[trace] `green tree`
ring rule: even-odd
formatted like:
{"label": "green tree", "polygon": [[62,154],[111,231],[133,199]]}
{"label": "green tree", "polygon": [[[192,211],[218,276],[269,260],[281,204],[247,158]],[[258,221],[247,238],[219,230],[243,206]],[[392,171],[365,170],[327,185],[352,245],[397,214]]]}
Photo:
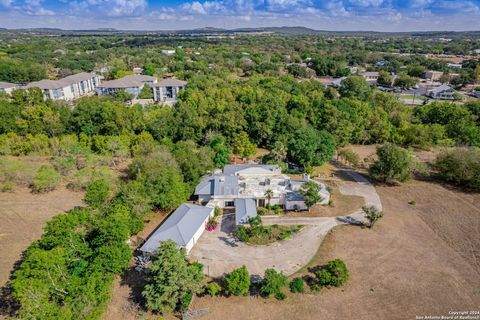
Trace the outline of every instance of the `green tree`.
{"label": "green tree", "polygon": [[269,206],[270,204],[271,199],[274,195],[274,193],[272,189],[267,189],[264,194],[264,195],[267,199],[268,203]]}
{"label": "green tree", "polygon": [[306,167],[320,165],[330,160],[333,156],[335,152],[335,143],[333,137],[325,131],[318,131],[310,127],[299,129],[294,133],[290,141],[288,149],[288,158],[292,161]]}
{"label": "green tree", "polygon": [[233,143],[233,152],[237,155],[242,156],[240,157],[245,158],[247,157],[255,154],[256,150],[256,146],[250,140],[247,133],[242,131],[242,132],[235,137]]}
{"label": "green tree", "polygon": [[323,199],[322,198],[319,193],[321,189],[320,185],[314,181],[307,181],[302,185],[300,190],[299,193],[303,195],[305,204],[307,207],[309,209],[317,203],[321,201]]}
{"label": "green tree", "polygon": [[264,277],[261,283],[260,288],[260,293],[263,297],[267,298],[273,294],[277,299],[282,300],[286,297],[283,291],[283,289],[287,286],[288,282],[288,278],[283,274],[276,271],[275,269],[270,268],[265,271]]}
{"label": "green tree", "polygon": [[305,290],[305,282],[302,278],[298,277],[297,277],[290,282],[290,291],[294,293],[303,293]]}
{"label": "green tree", "polygon": [[387,87],[390,87],[392,84],[392,78],[388,72],[383,70],[379,72],[379,77],[377,81],[377,84]]}
{"label": "green tree", "polygon": [[225,165],[229,163],[230,150],[225,144],[225,138],[222,136],[216,136],[212,138],[210,142],[210,146],[215,153],[213,160],[215,167],[219,168],[223,168]]}
{"label": "green tree", "polygon": [[145,84],[142,88],[138,96],[139,99],[153,99],[154,95],[153,90],[153,88],[147,84]]}
{"label": "green tree", "polygon": [[386,183],[392,183],[396,181],[404,182],[410,178],[415,165],[412,155],[407,150],[389,143],[377,148],[377,155],[378,159],[369,167],[369,172],[372,177]]}
{"label": "green tree", "polygon": [[143,68],[143,73],[146,75],[150,76],[154,76],[155,72],[155,67],[154,65],[150,63],[146,63]]}
{"label": "green tree", "polygon": [[231,272],[226,274],[225,279],[225,290],[227,294],[231,294],[237,296],[244,296],[248,295],[250,286],[250,276],[246,267],[242,265],[242,267],[236,269]]}
{"label": "green tree", "polygon": [[99,179],[92,182],[88,185],[85,195],[84,200],[90,206],[98,208],[105,204],[109,197],[110,193],[110,187],[108,183],[103,179]]}
{"label": "green tree", "polygon": [[347,281],[349,277],[349,273],[345,263],[339,259],[334,259],[336,260],[329,261],[326,266],[316,273],[317,277],[319,281],[320,285],[327,286],[333,286],[338,287],[342,285]]}
{"label": "green tree", "polygon": [[352,98],[356,98],[363,101],[367,100],[371,93],[371,88],[367,81],[363,77],[355,75],[349,75],[342,83],[342,85],[339,90],[340,94],[344,97]]}
{"label": "green tree", "polygon": [[174,241],[168,241],[160,242],[157,252],[149,268],[148,281],[143,290],[142,295],[145,300],[145,303],[148,309],[154,312],[164,313],[173,311],[179,302],[183,302],[182,300],[187,293],[199,293],[204,277],[201,265],[197,264],[193,264],[189,265],[183,251],[178,249]]}

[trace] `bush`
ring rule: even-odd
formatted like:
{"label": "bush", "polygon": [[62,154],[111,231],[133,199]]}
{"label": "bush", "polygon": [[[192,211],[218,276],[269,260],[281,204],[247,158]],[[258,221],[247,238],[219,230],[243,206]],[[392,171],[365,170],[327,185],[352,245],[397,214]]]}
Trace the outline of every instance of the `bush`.
{"label": "bush", "polygon": [[374,206],[363,206],[362,209],[365,214],[367,219],[369,222],[368,228],[372,228],[377,221],[381,218],[383,217],[383,213],[380,211]]}
{"label": "bush", "polygon": [[220,285],[216,282],[210,282],[206,287],[206,291],[210,296],[214,296],[218,295],[221,291],[222,289]]}
{"label": "bush", "polygon": [[288,278],[283,274],[278,272],[274,269],[270,268],[265,271],[265,275],[260,287],[260,293],[263,297],[267,298],[273,294],[278,300],[282,300],[286,297],[281,298],[284,294],[282,290],[288,283]]}
{"label": "bush", "polygon": [[238,239],[243,242],[248,242],[250,238],[249,234],[248,234],[247,230],[244,226],[240,225],[234,232],[234,236]]}
{"label": "bush", "polygon": [[90,206],[98,208],[105,204],[109,197],[110,193],[110,187],[105,180],[95,180],[88,185],[85,195],[84,200]]}
{"label": "bush", "polygon": [[217,217],[222,215],[222,209],[218,208],[220,207],[215,207],[214,210],[214,216]]}
{"label": "bush", "polygon": [[301,278],[300,277],[293,279],[290,283],[290,291],[294,293],[303,293],[305,289],[304,286],[304,280]]}
{"label": "bush", "polygon": [[328,262],[327,266],[326,266],[316,273],[320,285],[325,286],[333,286],[338,287],[344,284],[348,280],[349,276],[348,270],[344,262],[340,259],[336,259]]}
{"label": "bush", "polygon": [[13,192],[15,188],[15,184],[14,183],[10,181],[3,182],[5,183],[0,184],[0,192]]}
{"label": "bush", "polygon": [[75,158],[71,156],[68,156],[64,157],[55,157],[53,160],[53,165],[57,172],[58,172],[62,175],[66,176],[77,168],[77,163]]}
{"label": "bush", "polygon": [[412,155],[407,150],[392,144],[386,144],[383,146],[377,148],[377,152],[378,160],[373,163],[370,167],[369,172],[372,177],[380,181],[387,183],[391,183],[397,181],[403,182],[409,179],[414,168],[415,163],[414,163]]}
{"label": "bush", "polygon": [[225,289],[227,294],[231,294],[237,296],[245,295],[244,296],[248,295],[250,286],[250,276],[245,266],[243,266],[237,269],[236,269],[229,273],[225,277]]}
{"label": "bush", "polygon": [[193,293],[190,291],[189,291],[185,293],[182,298],[182,310],[188,310],[189,307],[191,303],[193,297]]}
{"label": "bush", "polygon": [[439,172],[440,176],[446,181],[455,184],[476,190],[480,190],[480,149],[461,149],[446,150],[438,155],[435,161],[435,166]]}
{"label": "bush", "polygon": [[31,187],[33,191],[38,193],[42,193],[54,190],[55,188],[61,180],[61,176],[53,167],[49,166],[43,166],[39,168],[39,169],[33,179]]}

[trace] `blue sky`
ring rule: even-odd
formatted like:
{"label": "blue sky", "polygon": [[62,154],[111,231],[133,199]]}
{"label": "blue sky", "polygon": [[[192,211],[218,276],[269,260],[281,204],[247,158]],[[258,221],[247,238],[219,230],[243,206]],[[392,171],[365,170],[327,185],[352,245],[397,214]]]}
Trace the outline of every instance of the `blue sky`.
{"label": "blue sky", "polygon": [[0,27],[14,28],[35,27],[54,27],[68,29],[116,28],[121,29],[153,30],[182,29],[205,27],[217,27],[226,28],[272,26],[304,26],[316,29],[327,30],[421,31],[428,30],[480,30],[480,0],[453,1],[449,0],[273,0],[197,0],[76,0],[72,1],[60,0],[0,0]]}

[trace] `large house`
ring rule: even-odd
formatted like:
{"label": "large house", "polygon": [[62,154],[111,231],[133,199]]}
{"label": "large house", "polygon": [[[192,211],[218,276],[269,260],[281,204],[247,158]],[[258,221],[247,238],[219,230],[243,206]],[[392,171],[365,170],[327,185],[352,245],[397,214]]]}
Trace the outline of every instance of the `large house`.
{"label": "large house", "polygon": [[164,241],[171,240],[175,241],[179,248],[184,248],[188,253],[193,247],[203,233],[208,219],[214,215],[214,209],[210,207],[206,207],[192,204],[184,203],[174,211],[146,241],[139,250],[148,255],[152,255],[157,251],[160,241]]}
{"label": "large house", "polygon": [[104,82],[97,87],[97,95],[114,95],[120,91],[124,91],[130,94],[135,98],[139,95],[142,89],[146,85],[153,87],[157,82],[157,78],[155,77],[144,75],[130,75],[118,79]]}
{"label": "large house", "polygon": [[[310,178],[306,177],[302,180],[291,180],[289,176],[282,174],[279,166],[275,165],[245,164],[243,165],[229,165],[225,166],[222,173],[217,173],[203,177],[197,186],[194,193],[198,198],[200,204],[215,207],[231,209],[235,209],[237,224],[245,223],[249,222],[247,218],[253,216],[252,207],[264,207],[269,203],[273,205],[277,204],[288,210],[307,210],[302,194],[299,191],[301,187]],[[322,196],[321,204],[328,204],[330,195],[325,186],[319,183],[321,187],[320,195]],[[267,190],[271,191],[271,195],[267,195]]]}
{"label": "large house", "polygon": [[154,85],[154,101],[157,102],[167,104],[173,104],[177,102],[177,96],[180,91],[184,89],[187,83],[188,82],[180,80],[173,78],[167,78]]}
{"label": "large house", "polygon": [[451,87],[445,84],[444,84],[440,86],[429,91],[428,90],[427,96],[434,99],[452,100],[456,99],[455,98],[456,91]]}
{"label": "large house", "polygon": [[19,87],[17,84],[9,83],[0,81],[0,93],[4,93],[11,94],[13,90]]}
{"label": "large house", "polygon": [[84,72],[72,75],[59,80],[42,80],[30,83],[25,86],[26,89],[33,88],[39,88],[43,93],[45,99],[60,100],[64,100],[69,101],[94,93],[100,82],[99,76],[93,73],[87,73]]}
{"label": "large house", "polygon": [[362,76],[369,84],[376,84],[379,77],[379,72],[363,72],[358,75]]}

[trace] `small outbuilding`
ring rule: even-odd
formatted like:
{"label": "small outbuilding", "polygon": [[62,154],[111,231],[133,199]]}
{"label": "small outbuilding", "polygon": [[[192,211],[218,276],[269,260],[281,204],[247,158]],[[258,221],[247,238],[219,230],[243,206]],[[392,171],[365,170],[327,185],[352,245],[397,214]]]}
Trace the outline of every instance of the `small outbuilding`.
{"label": "small outbuilding", "polygon": [[207,222],[214,214],[214,210],[213,208],[184,203],[173,212],[150,236],[140,249],[145,254],[150,255],[154,254],[157,250],[161,241],[174,240],[179,248],[184,248],[188,253],[193,247],[203,233]]}

